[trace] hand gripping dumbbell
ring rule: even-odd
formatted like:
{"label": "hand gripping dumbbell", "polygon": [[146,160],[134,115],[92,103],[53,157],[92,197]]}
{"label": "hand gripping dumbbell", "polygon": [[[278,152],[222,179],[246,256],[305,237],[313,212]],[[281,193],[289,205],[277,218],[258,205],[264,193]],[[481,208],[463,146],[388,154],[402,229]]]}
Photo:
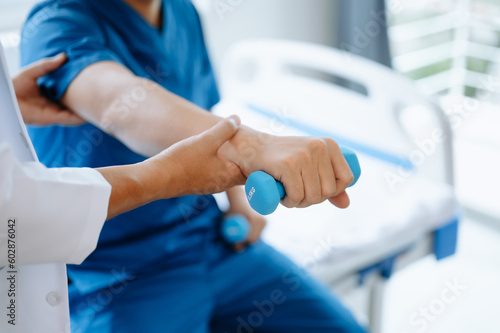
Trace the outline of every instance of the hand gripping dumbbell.
{"label": "hand gripping dumbbell", "polygon": [[[286,196],[286,192],[282,183],[276,180],[268,174],[262,171],[256,171],[248,177],[245,187],[246,196],[252,208],[259,213],[263,215],[267,215],[274,212],[282,199]],[[354,185],[360,177],[361,171],[359,161],[355,153],[351,149],[344,147],[340,147],[342,152],[350,167],[354,175],[354,181],[348,186],[350,187]]]}
{"label": "hand gripping dumbbell", "polygon": [[[247,197],[253,209],[263,215],[267,215],[275,211],[281,199],[285,197],[286,193],[283,184],[266,173],[261,171],[258,171],[251,174],[247,180],[245,188]],[[224,217],[220,227],[221,234],[225,241],[231,244],[236,244],[245,242],[249,236],[250,230],[250,225],[246,217],[240,214],[232,214]],[[358,159],[355,153],[351,149],[341,146],[341,150],[349,165],[354,175],[354,179],[350,186],[354,185],[360,177],[361,171]]]}

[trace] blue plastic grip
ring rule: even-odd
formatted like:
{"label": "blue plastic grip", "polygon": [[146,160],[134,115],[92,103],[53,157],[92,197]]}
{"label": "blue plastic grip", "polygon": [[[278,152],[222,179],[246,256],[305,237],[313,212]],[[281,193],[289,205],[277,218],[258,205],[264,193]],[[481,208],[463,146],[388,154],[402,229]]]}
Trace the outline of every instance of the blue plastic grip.
{"label": "blue plastic grip", "polygon": [[[283,184],[268,174],[262,171],[257,171],[249,175],[245,187],[247,199],[254,210],[263,215],[268,215],[274,212],[280,203],[280,200],[284,198],[286,194]],[[340,147],[342,152],[354,175],[354,181],[348,186],[350,187],[354,185],[358,180],[361,174],[361,170],[358,158],[354,151],[346,147]]]}
{"label": "blue plastic grip", "polygon": [[221,234],[225,241],[231,244],[236,244],[244,242],[248,239],[250,232],[250,225],[246,217],[240,214],[231,214],[224,217],[220,229]]}
{"label": "blue plastic grip", "polygon": [[361,173],[361,169],[359,161],[357,156],[355,152],[349,148],[342,146],[340,146],[341,151],[349,166],[354,176],[354,180],[353,181],[349,186],[350,187],[354,186],[356,184],[360,177]]}
{"label": "blue plastic grip", "polygon": [[253,209],[263,215],[268,215],[275,211],[281,200],[286,194],[282,183],[276,180],[268,174],[262,171],[256,171],[249,175],[245,187],[247,199]]}

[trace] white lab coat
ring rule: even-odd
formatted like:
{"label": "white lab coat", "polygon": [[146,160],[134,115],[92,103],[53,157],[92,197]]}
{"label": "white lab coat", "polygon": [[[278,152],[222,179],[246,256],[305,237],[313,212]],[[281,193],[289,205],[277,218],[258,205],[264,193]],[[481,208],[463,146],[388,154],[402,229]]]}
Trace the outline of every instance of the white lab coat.
{"label": "white lab coat", "polygon": [[[47,333],[70,333],[69,312],[65,263],[79,264],[94,250],[102,227],[106,217],[111,188],[101,174],[91,169],[48,169],[36,161],[36,156],[21,118],[9,76],[7,74],[3,52],[0,46],[0,268],[0,291],[0,332]],[[12,306],[13,299],[15,308],[15,326],[9,323]],[[15,263],[13,260],[13,249],[8,247],[12,247],[15,239]],[[15,221],[15,225],[8,220]]]}
{"label": "white lab coat", "polygon": [[15,236],[18,237],[16,256],[18,265],[26,265],[55,262],[79,264],[95,249],[99,235],[106,217],[110,191],[110,186],[98,171],[86,168],[79,169],[71,168],[48,169],[38,162],[19,163],[10,148],[4,143],[0,143],[0,267],[8,264],[7,257],[8,219],[15,220]]}

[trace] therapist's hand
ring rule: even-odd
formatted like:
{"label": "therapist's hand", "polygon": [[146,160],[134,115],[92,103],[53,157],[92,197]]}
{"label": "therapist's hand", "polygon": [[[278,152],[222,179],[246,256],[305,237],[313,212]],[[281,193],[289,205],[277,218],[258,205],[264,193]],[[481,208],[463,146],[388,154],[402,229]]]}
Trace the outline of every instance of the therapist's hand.
{"label": "therapist's hand", "polygon": [[168,195],[171,196],[172,192],[177,196],[192,194],[210,194],[224,191],[234,186],[244,184],[246,178],[237,165],[222,156],[219,152],[220,147],[236,134],[242,121],[236,115],[222,120],[212,128],[198,135],[182,140],[147,161],[151,163],[157,163],[157,173],[170,173],[172,178],[167,185]]}
{"label": "therapist's hand", "polygon": [[302,208],[328,200],[334,205],[340,208],[347,208],[350,203],[349,198],[345,190],[352,183],[354,176],[337,143],[329,138],[301,137],[281,137],[264,134],[243,126],[228,144],[224,145],[221,151],[224,156],[238,165],[246,176],[255,171],[262,170],[283,183],[287,194],[282,201],[283,205],[289,208],[297,207]]}
{"label": "therapist's hand", "polygon": [[155,156],[137,164],[102,168],[97,169],[111,185],[112,189],[108,211],[108,219],[115,216],[153,201],[194,194],[198,195],[221,192],[235,186],[244,184],[245,178],[238,166],[221,156],[218,151],[221,146],[235,135],[240,125],[240,118],[233,116],[227,119],[222,120],[210,129],[200,134],[181,141],[177,143]]}
{"label": "therapist's hand", "polygon": [[43,59],[25,68],[17,75],[13,79],[13,83],[23,119],[26,124],[41,125],[50,125],[54,124],[69,125],[78,125],[85,122],[83,119],[72,112],[50,101],[42,95],[37,84],[37,79],[44,76],[57,69],[67,60],[65,54],[61,54],[51,58]]}

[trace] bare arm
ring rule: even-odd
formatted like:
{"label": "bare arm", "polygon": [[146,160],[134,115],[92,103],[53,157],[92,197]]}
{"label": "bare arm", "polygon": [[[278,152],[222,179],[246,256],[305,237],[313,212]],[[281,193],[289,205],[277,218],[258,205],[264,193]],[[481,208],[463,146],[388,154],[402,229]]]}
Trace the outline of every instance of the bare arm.
{"label": "bare arm", "polygon": [[[83,70],[71,84],[61,101],[87,120],[116,137],[134,151],[147,156],[156,154],[178,141],[199,133],[214,125],[220,118],[208,113],[186,100],[169,92],[152,81],[136,76],[122,65],[113,62],[103,61],[92,65]],[[303,207],[322,202],[327,199],[337,206],[343,208],[349,206],[349,199],[344,189],[352,182],[353,175],[338,146],[333,140],[325,138],[281,137],[270,136],[264,137],[258,132],[243,125],[236,135],[221,147],[220,153],[239,167],[246,177],[253,171],[261,170],[266,171],[284,184],[287,194],[282,203],[288,207]]]}
{"label": "bare arm", "polygon": [[63,97],[62,102],[73,109],[87,120],[119,139],[132,150],[146,156],[152,156],[160,152],[164,149],[181,140],[200,133],[216,124],[221,118],[213,115],[182,98],[172,93],[150,80],[136,76],[125,67],[115,62],[99,62],[88,67],[74,80]]}

